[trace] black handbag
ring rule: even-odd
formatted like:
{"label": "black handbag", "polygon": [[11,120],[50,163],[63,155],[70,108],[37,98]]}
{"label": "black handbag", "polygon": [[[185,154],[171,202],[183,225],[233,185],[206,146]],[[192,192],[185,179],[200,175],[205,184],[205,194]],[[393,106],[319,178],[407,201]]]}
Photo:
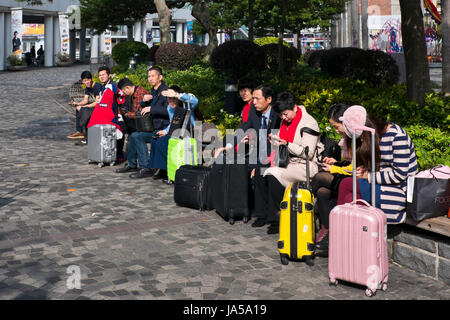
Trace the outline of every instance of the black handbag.
{"label": "black handbag", "polygon": [[135,114],[135,118],[136,130],[138,132],[150,132],[154,131],[154,129],[152,117],[150,112],[146,113],[145,115],[141,115],[141,113],[139,109]]}
{"label": "black handbag", "polygon": [[277,153],[278,159],[278,167],[284,168],[287,167],[287,166],[289,162],[289,151],[287,145],[279,145],[279,148]]}
{"label": "black handbag", "polygon": [[[419,222],[425,219],[447,215],[450,207],[450,177],[446,179],[444,178],[437,178],[433,176],[430,178],[408,177],[408,190],[406,207],[407,211],[407,217],[417,222]],[[433,174],[433,170],[439,171],[439,165],[429,171]]]}

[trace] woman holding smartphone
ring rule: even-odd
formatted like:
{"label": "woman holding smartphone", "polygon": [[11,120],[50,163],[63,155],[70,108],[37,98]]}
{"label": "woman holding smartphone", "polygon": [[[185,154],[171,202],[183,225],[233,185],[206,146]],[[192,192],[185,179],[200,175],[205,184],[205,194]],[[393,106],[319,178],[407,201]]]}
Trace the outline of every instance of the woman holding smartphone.
{"label": "woman holding smartphone", "polygon": [[255,204],[254,214],[258,219],[251,225],[254,227],[261,227],[269,223],[268,234],[274,234],[279,232],[279,217],[280,203],[283,197],[285,188],[292,182],[305,181],[306,177],[306,161],[305,148],[308,147],[310,151],[308,155],[309,159],[310,175],[313,176],[318,172],[316,150],[317,145],[319,141],[317,136],[309,134],[301,134],[301,128],[308,127],[319,132],[319,127],[316,120],[306,111],[305,107],[295,104],[294,97],[290,92],[283,92],[278,95],[273,107],[282,120],[279,135],[270,134],[269,138],[272,145],[286,145],[289,153],[288,162],[286,167],[275,166],[268,168],[257,167],[256,171],[252,172],[252,176],[254,180]]}

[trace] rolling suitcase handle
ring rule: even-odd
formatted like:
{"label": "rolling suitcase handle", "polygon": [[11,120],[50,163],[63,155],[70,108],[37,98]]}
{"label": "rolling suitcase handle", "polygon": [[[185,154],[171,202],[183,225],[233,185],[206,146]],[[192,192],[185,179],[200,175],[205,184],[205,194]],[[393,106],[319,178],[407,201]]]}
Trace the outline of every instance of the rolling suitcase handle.
{"label": "rolling suitcase handle", "polygon": [[[187,126],[190,121],[191,110],[189,101],[187,101],[187,107],[185,107],[185,102],[183,102],[183,108],[187,110],[186,115],[185,113],[185,118],[182,125],[181,132],[180,136],[179,137],[181,140],[184,137],[186,129]],[[190,129],[192,135],[193,129],[193,125],[194,124],[190,123]]]}
{"label": "rolling suitcase handle", "polygon": [[311,190],[310,183],[310,176],[309,159],[309,146],[306,146],[304,149],[305,154],[306,158],[306,185],[308,190],[312,192]]}
{"label": "rolling suitcase handle", "polygon": [[[355,132],[357,129],[367,131],[371,132],[371,181],[372,179],[371,186],[371,198],[372,206],[374,207],[376,206],[375,191],[375,129],[364,126],[359,127],[355,127]],[[357,197],[356,192],[357,188],[356,165],[356,136],[354,131],[352,133],[352,156],[353,160],[352,179],[353,185],[352,187],[353,203],[356,203],[357,199],[355,198]]]}

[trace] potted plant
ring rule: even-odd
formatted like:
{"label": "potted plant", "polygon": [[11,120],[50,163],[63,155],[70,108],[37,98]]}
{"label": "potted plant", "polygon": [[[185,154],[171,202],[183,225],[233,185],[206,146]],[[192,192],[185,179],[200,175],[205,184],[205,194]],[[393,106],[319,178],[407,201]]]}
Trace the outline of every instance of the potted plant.
{"label": "potted plant", "polygon": [[64,54],[60,52],[61,53],[56,54],[56,58],[59,60],[56,63],[56,65],[62,67],[67,66],[72,64],[72,62],[69,55],[68,54]]}
{"label": "potted plant", "polygon": [[19,56],[15,55],[11,55],[7,57],[7,62],[8,60],[9,65],[7,68],[8,70],[15,71],[22,70],[26,68],[27,68],[27,66],[26,61],[20,58]]}

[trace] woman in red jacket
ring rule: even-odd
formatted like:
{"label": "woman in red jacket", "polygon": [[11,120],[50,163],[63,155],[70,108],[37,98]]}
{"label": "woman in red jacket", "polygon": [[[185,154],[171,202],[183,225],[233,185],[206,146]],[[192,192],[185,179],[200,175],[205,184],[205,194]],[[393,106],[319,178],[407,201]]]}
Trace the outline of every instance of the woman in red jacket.
{"label": "woman in red jacket", "polygon": [[238,86],[239,94],[241,98],[244,102],[245,104],[242,113],[242,123],[243,123],[247,122],[249,114],[250,109],[253,103],[252,94],[253,90],[256,86],[254,80],[248,78],[244,78],[239,82]]}

